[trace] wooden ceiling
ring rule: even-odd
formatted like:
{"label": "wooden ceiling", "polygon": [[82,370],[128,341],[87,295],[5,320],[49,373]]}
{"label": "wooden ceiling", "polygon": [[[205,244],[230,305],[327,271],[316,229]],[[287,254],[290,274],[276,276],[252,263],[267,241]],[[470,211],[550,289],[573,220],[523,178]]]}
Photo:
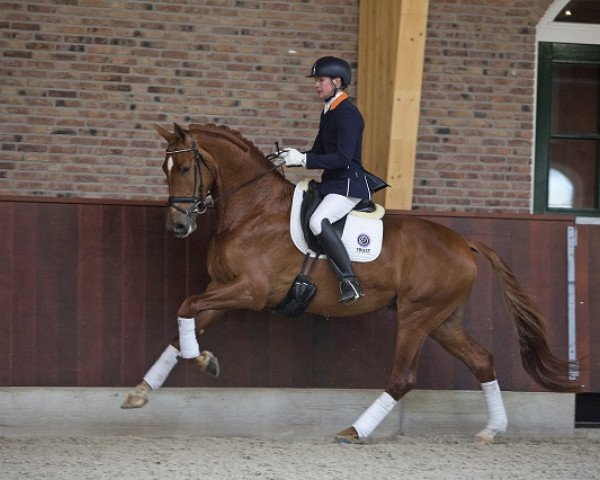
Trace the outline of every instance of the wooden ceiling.
{"label": "wooden ceiling", "polygon": [[571,0],[560,12],[555,18],[554,20],[558,22],[577,23],[600,24],[600,0]]}

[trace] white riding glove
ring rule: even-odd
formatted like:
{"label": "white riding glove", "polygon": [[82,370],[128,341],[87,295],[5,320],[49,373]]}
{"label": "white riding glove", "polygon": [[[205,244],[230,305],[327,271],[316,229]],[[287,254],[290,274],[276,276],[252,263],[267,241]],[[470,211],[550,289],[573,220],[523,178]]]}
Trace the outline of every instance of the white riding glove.
{"label": "white riding glove", "polygon": [[280,158],[284,160],[287,167],[306,166],[306,154],[301,152],[296,149],[286,149],[281,153]]}

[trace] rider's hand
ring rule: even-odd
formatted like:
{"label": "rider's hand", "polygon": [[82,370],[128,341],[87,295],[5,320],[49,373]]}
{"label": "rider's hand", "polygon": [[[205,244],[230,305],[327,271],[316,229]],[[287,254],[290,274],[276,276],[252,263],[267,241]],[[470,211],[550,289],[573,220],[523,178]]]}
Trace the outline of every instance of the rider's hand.
{"label": "rider's hand", "polygon": [[280,158],[284,160],[287,167],[306,166],[306,154],[301,152],[296,149],[287,149],[281,153]]}

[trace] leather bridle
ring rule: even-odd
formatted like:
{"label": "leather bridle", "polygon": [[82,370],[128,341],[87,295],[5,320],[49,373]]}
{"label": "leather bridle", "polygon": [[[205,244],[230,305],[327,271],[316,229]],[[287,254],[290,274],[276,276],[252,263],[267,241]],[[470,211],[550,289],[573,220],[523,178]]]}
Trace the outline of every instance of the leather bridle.
{"label": "leather bridle", "polygon": [[[169,206],[186,215],[191,216],[197,214],[201,214],[205,213],[208,207],[204,191],[204,181],[201,169],[201,164],[204,164],[209,171],[214,175],[214,171],[206,161],[199,150],[195,141],[193,139],[191,148],[174,150],[166,150],[166,154],[189,152],[193,152],[195,157],[194,166],[194,186],[192,196],[169,196],[168,201]],[[185,209],[176,204],[191,204],[191,208]]]}
{"label": "leather bridle", "polygon": [[[190,148],[174,150],[166,150],[166,154],[189,152],[193,152],[195,156],[194,169],[194,187],[192,196],[169,196],[168,201],[169,206],[188,216],[206,213],[208,206],[206,199],[207,195],[204,194],[204,181],[201,169],[203,163],[216,179],[216,175],[213,169],[204,158],[199,150],[195,140],[192,139],[192,143]],[[214,205],[224,198],[233,194],[241,189],[266,175],[272,171],[283,166],[286,162],[279,162],[264,172],[239,185],[217,197],[211,198]],[[268,160],[273,160],[278,157],[282,152],[278,149],[278,153],[267,156]],[[191,204],[193,206],[187,210],[177,205],[179,203]]]}

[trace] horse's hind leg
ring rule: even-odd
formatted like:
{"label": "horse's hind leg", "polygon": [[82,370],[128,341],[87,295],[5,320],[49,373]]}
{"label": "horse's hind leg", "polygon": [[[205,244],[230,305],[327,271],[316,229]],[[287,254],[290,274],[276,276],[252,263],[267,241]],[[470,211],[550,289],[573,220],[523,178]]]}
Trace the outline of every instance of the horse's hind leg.
{"label": "horse's hind leg", "polygon": [[492,355],[469,335],[464,329],[462,322],[464,314],[464,306],[461,306],[443,323],[430,334],[438,343],[452,355],[463,362],[481,383],[488,417],[486,427],[475,436],[476,441],[482,443],[491,443],[497,433],[506,432],[507,418],[501,395],[501,391],[497,381]]}
{"label": "horse's hind leg", "polygon": [[354,443],[369,436],[395,406],[402,396],[409,392],[416,380],[419,355],[427,335],[426,331],[422,328],[423,316],[422,312],[413,312],[413,314],[405,316],[399,313],[404,319],[398,323],[393,371],[387,388],[380,396],[359,418],[352,426],[338,433],[335,438],[336,443]]}
{"label": "horse's hind leg", "polygon": [[[144,376],[143,381],[130,391],[121,406],[122,409],[141,408],[149,401],[149,392],[160,389],[177,363],[180,357],[180,353],[179,338],[176,338],[162,353],[157,360]],[[219,365],[217,360],[211,352],[205,351],[196,356],[193,360],[200,370],[213,376],[219,376]],[[202,333],[206,327],[225,312],[216,310],[201,312],[197,318],[197,324],[194,336]]]}

